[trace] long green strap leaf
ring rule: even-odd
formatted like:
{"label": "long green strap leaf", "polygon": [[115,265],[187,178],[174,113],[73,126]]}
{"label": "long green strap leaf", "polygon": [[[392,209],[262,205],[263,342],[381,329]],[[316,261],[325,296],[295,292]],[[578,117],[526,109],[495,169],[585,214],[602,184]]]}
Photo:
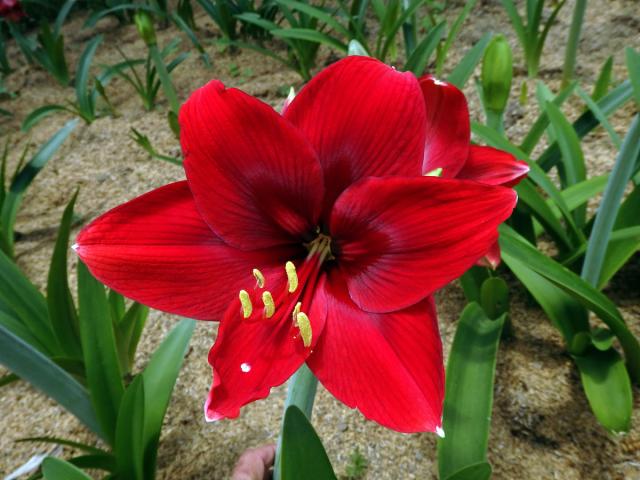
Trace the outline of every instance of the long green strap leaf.
{"label": "long green strap leaf", "polygon": [[461,89],[462,89],[470,77],[483,56],[485,50],[493,35],[489,32],[484,35],[464,56],[462,59],[450,74],[446,80]]}
{"label": "long green strap leaf", "polygon": [[594,225],[588,243],[581,275],[586,281],[595,286],[600,283],[602,269],[610,237],[625,189],[634,169],[636,161],[640,154],[640,114],[637,114],[634,119],[630,128],[626,135],[621,149],[618,154],[614,167],[612,171],[595,219]]}
{"label": "long green strap leaf", "polygon": [[0,363],[51,398],[76,417],[92,431],[99,436],[103,437],[100,427],[91,404],[88,391],[70,375],[47,357],[15,335],[0,324]]}
{"label": "long green strap leaf", "polygon": [[86,369],[87,383],[96,415],[110,445],[114,444],[116,423],[124,388],[116,347],[115,337],[107,299],[104,288],[90,273],[86,266],[79,260],[78,265],[78,287],[80,328],[82,347]]}
{"label": "long green strap leaf", "polygon": [[540,252],[507,225],[501,225],[500,230],[500,245],[503,254],[517,259],[529,266],[534,271],[565,291],[601,318],[609,327],[618,338],[625,353],[627,368],[632,379],[636,382],[640,381],[640,345],[625,323],[623,318],[613,303],[602,293],[574,273]]}
{"label": "long green strap leaf", "polygon": [[282,437],[281,472],[280,480],[295,480],[304,478],[306,480],[337,480],[335,474],[320,439],[304,413],[293,404],[286,409]]}
{"label": "long green strap leaf", "polygon": [[[489,319],[483,310],[476,302],[467,305],[459,320],[447,365],[443,423],[445,437],[438,440],[438,463],[440,478],[447,479],[463,469],[487,460],[486,456],[493,398],[494,375],[499,341],[506,315],[502,315],[496,320]],[[473,478],[488,478],[487,475]]]}
{"label": "long green strap leaf", "polygon": [[77,467],[70,463],[54,457],[48,457],[43,461],[42,468],[44,480],[92,480],[90,477]]}
{"label": "long green strap leaf", "polygon": [[79,60],[76,71],[76,78],[75,82],[76,98],[79,110],[85,120],[93,120],[95,113],[95,107],[93,103],[93,95],[89,93],[89,78],[91,65],[96,51],[103,39],[102,35],[98,35],[88,43]]}
{"label": "long green strap leaf", "polygon": [[[143,377],[138,375],[128,387],[123,397],[117,420],[114,449],[117,465],[117,474],[119,478],[130,480],[144,480],[144,464],[145,448],[144,439],[145,405],[146,398]],[[149,476],[150,480],[154,478]]]}
{"label": "long green strap leaf", "polygon": [[69,239],[74,207],[77,196],[76,192],[64,211],[54,249],[49,270],[47,285],[47,301],[49,317],[52,328],[65,356],[69,358],[82,358],[82,352],[80,344],[78,317],[69,286],[67,271],[67,252],[69,248]]}

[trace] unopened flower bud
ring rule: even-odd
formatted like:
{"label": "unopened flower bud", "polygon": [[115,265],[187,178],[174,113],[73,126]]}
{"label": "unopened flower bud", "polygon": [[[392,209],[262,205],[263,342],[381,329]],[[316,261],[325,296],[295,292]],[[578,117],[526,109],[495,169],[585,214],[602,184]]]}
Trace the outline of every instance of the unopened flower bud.
{"label": "unopened flower bud", "polygon": [[498,112],[504,111],[508,101],[511,87],[513,70],[512,53],[510,46],[504,36],[498,35],[490,42],[485,51],[483,59],[481,79],[485,108]]}
{"label": "unopened flower bud", "polygon": [[134,17],[135,23],[139,34],[148,47],[156,44],[156,37],[155,30],[152,17],[145,11],[137,11]]}

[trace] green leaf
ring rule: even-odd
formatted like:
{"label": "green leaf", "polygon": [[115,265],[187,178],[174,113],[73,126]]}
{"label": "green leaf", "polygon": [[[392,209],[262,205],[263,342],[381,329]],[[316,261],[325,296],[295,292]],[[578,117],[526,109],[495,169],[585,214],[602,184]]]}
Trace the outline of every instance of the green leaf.
{"label": "green leaf", "polygon": [[292,404],[285,412],[281,451],[281,480],[294,480],[303,478],[307,480],[326,480],[337,479],[320,439],[309,421],[301,410]]}
{"label": "green leaf", "polygon": [[486,462],[481,462],[476,464],[468,466],[456,472],[443,480],[488,480],[491,478],[492,470],[491,465]]}
{"label": "green leaf", "polygon": [[490,33],[486,33],[464,56],[459,63],[450,74],[446,80],[461,89],[462,89],[483,57],[484,52],[493,35]]}
{"label": "green leaf", "polygon": [[438,464],[440,478],[448,478],[463,469],[488,460],[486,455],[493,399],[493,387],[498,346],[506,315],[502,315],[496,320],[489,319],[481,307],[473,301],[467,305],[460,317],[447,364],[443,422],[445,437],[438,440]]}
{"label": "green leaf", "polygon": [[606,116],[595,101],[583,90],[578,85],[576,92],[580,98],[584,101],[589,109],[607,132],[612,142],[617,149],[620,149],[622,141],[609,122]]}
{"label": "green leaf", "polygon": [[[50,355],[60,352],[60,347],[57,342],[49,321],[46,302],[45,298],[20,270],[5,254],[0,251],[0,311],[5,312],[17,323],[23,327],[33,338],[37,339],[38,344],[32,343],[35,347]],[[14,334],[18,335],[25,340],[29,340],[26,335],[19,334],[15,329],[11,329]],[[6,322],[2,322],[6,327]]]}
{"label": "green leaf", "polygon": [[144,439],[145,405],[146,400],[145,395],[144,382],[142,376],[138,375],[128,387],[123,397],[117,420],[114,449],[117,465],[117,475],[121,478],[131,480],[144,480],[144,466],[145,446]]}
{"label": "green leaf", "polygon": [[348,49],[347,45],[335,38],[312,29],[302,28],[291,28],[281,29],[279,28],[271,30],[271,34],[277,37],[291,39],[303,40],[327,45],[327,46],[332,47],[344,53],[348,53]]}
{"label": "green leaf", "polygon": [[348,56],[369,56],[369,54],[363,45],[356,39],[349,40],[348,49]]}
{"label": "green leaf", "polygon": [[77,196],[77,190],[64,211],[50,265],[47,284],[47,301],[49,318],[53,331],[64,354],[70,358],[82,358],[82,352],[80,344],[78,317],[69,286],[67,271],[67,253],[69,246],[69,239],[74,207]]}
{"label": "green leaf", "polygon": [[299,11],[324,23],[328,26],[332,28],[335,32],[344,37],[351,37],[351,32],[335,19],[335,16],[317,7],[308,4],[293,0],[276,0],[276,3],[280,5],[284,5],[290,9]]}
{"label": "green leaf", "polygon": [[46,105],[38,108],[32,111],[22,122],[21,129],[23,132],[27,132],[44,118],[56,112],[63,111],[74,113],[67,107],[62,105],[56,104]]}
{"label": "green leaf", "polygon": [[417,77],[423,74],[427,66],[429,59],[441,40],[446,28],[446,22],[442,21],[429,31],[429,32],[413,51],[404,66],[404,70],[413,72]]}
{"label": "green leaf", "polygon": [[586,179],[586,172],[583,154],[580,145],[580,141],[575,131],[557,106],[550,102],[545,103],[545,109],[549,118],[552,129],[554,133],[555,140],[558,144],[562,153],[562,164],[563,168],[560,171],[561,179],[563,183],[563,188],[573,185]]}
{"label": "green leaf", "polygon": [[91,65],[96,51],[103,38],[101,34],[91,39],[85,48],[78,62],[76,73],[75,87],[76,93],[76,100],[78,105],[78,109],[82,116],[86,121],[91,122],[95,116],[95,107],[93,95],[89,91],[89,78]]}
{"label": "green leaf", "polygon": [[599,285],[608,243],[626,186],[632,175],[635,164],[640,155],[640,114],[636,114],[632,124],[625,138],[617,157],[595,219],[587,247],[581,276],[592,285]]}
{"label": "green leaf", "polygon": [[[478,0],[467,0],[459,15],[456,18],[448,30],[448,33],[444,43],[438,53],[436,61],[436,75],[441,75],[447,55],[466,19],[473,8],[474,8]],[[419,74],[422,75],[423,71]]]}
{"label": "green leaf", "polygon": [[68,122],[49,139],[20,171],[14,178],[4,201],[0,215],[0,224],[9,248],[8,254],[12,257],[14,238],[13,228],[18,209],[22,201],[24,195],[31,182],[57,151],[77,125],[77,120],[72,120]]}
{"label": "green leaf", "polygon": [[500,230],[500,243],[503,260],[508,264],[507,257],[515,258],[546,279],[569,294],[601,318],[617,336],[625,353],[628,371],[634,381],[640,381],[640,345],[637,340],[629,330],[623,318],[613,303],[604,295],[571,271],[549,258],[539,251],[506,225],[501,225]]}
{"label": "green leaf", "polygon": [[92,276],[85,265],[78,261],[78,289],[80,330],[87,377],[87,383],[92,401],[97,417],[109,443],[113,445],[115,434],[115,427],[121,400],[124,390],[108,302],[103,286]]}
{"label": "green leaf", "polygon": [[168,335],[152,356],[142,375],[144,382],[145,403],[144,408],[144,435],[145,457],[144,465],[145,471],[145,478],[154,478],[156,462],[157,450],[163,419],[191,337],[195,326],[195,321],[185,319],[180,322]]}
{"label": "green leaf", "polygon": [[105,451],[86,444],[57,437],[43,436],[39,436],[37,437],[27,437],[16,440],[17,443],[26,442],[37,442],[48,443],[67,446],[79,450],[95,455],[110,455]]}
{"label": "green leaf", "polygon": [[633,93],[636,103],[636,105],[640,107],[640,55],[628,46],[625,50],[625,58],[630,81],[632,86]]}
{"label": "green leaf", "polygon": [[603,65],[601,69],[598,77],[594,86],[591,97],[595,103],[602,98],[607,94],[612,81],[613,56],[609,56]]}
{"label": "green leaf", "polygon": [[480,294],[480,303],[482,307],[489,319],[496,320],[502,315],[507,313],[509,308],[509,291],[508,286],[502,278],[496,277],[492,277],[485,280],[482,284]]}
{"label": "green leaf", "polygon": [[630,380],[622,358],[614,348],[604,351],[592,348],[585,355],[573,357],[579,369],[582,383],[591,408],[599,422],[606,428],[612,432],[617,433],[627,432],[630,427],[633,402]]}
{"label": "green leaf", "polygon": [[86,475],[83,471],[71,464],[61,459],[53,457],[47,457],[42,464],[42,468],[44,480],[92,480],[90,476]]}
{"label": "green leaf", "polygon": [[101,431],[90,401],[88,393],[85,388],[81,385],[70,375],[51,360],[8,330],[0,323],[0,363],[17,375],[53,399],[82,422],[93,432],[102,437]]}

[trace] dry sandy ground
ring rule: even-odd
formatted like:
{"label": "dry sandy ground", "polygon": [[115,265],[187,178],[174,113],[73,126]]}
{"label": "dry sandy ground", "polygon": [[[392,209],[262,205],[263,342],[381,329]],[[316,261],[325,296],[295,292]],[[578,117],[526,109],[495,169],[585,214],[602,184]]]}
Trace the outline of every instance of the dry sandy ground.
{"label": "dry sandy ground", "polygon": [[[622,437],[609,436],[594,420],[580,387],[577,372],[558,335],[541,312],[527,300],[522,291],[514,283],[512,307],[514,337],[502,343],[497,371],[495,401],[489,456],[498,479],[636,479],[640,478],[640,414],[637,388],[633,431]],[[36,179],[19,214],[17,228],[25,237],[17,245],[19,264],[38,285],[43,286],[54,235],[63,208],[76,188],[81,188],[77,211],[85,220],[154,187],[183,178],[182,169],[149,158],[128,136],[131,125],[149,135],[157,148],[164,153],[178,154],[178,146],[165,121],[166,102],[156,111],[147,114],[127,83],[116,80],[107,89],[120,115],[77,128],[56,157]],[[212,374],[205,358],[216,334],[215,324],[201,323],[197,327],[166,418],[159,458],[159,479],[226,479],[237,456],[245,448],[275,441],[285,392],[284,387],[276,388],[268,399],[247,406],[238,420],[206,424],[201,410]],[[350,455],[357,447],[369,462],[367,479],[416,479],[436,478],[434,434],[404,435],[389,431],[363,419],[359,413],[349,410],[320,388],[314,415],[315,424],[337,471],[343,474]],[[73,418],[25,383],[16,383],[0,390],[0,474],[8,472],[49,447],[41,444],[18,444],[14,441],[26,436],[53,435],[92,442],[92,437]],[[193,53],[173,77],[181,99],[214,76],[278,106],[282,101],[277,91],[289,85],[301,86],[298,76],[268,59],[246,51],[235,55],[219,52],[213,42],[215,29],[208,18],[197,16],[215,66],[207,70]],[[635,0],[604,0],[590,4],[580,46],[578,70],[582,85],[590,91],[602,62],[614,54],[616,79],[624,75],[623,46],[640,47],[640,10]],[[63,124],[64,116],[53,117],[35,128],[30,138],[16,133],[20,122],[34,107],[72,97],[72,89],[61,89],[43,72],[24,66],[9,77],[6,86],[19,94],[14,100],[2,102],[2,107],[15,113],[15,118],[0,121],[1,136],[11,135],[13,163],[26,142],[39,145]],[[482,1],[465,26],[447,64],[452,67],[463,52],[487,30],[505,32],[514,47],[517,65],[523,65],[519,47],[497,1]],[[611,284],[606,292],[617,302],[636,335],[640,335],[639,263],[637,258]],[[539,76],[553,88],[557,88],[565,40],[573,7],[571,0],[550,33]],[[130,56],[143,56],[144,48],[132,27],[117,28],[114,22],[105,21],[96,28],[107,36],[96,57],[99,63],[110,64],[120,60],[113,46],[118,45]],[[437,295],[445,350],[449,347],[464,300],[459,288],[454,284]],[[583,144],[591,174],[610,170],[615,154],[605,133],[596,130]],[[153,311],[138,353],[137,365],[140,369],[165,333],[175,324],[175,318]],[[508,134],[515,142],[523,137],[538,112],[532,94],[527,107],[512,103],[507,119]],[[75,18],[65,27],[73,65],[89,33],[79,29],[83,19]],[[620,135],[629,125],[632,111],[630,107],[612,117]],[[471,86],[467,91],[475,118],[480,119],[475,92]],[[160,42],[165,43],[178,34],[171,29],[159,33]],[[573,118],[581,111],[577,103],[568,109]],[[521,70],[513,88],[519,88],[523,78]]]}

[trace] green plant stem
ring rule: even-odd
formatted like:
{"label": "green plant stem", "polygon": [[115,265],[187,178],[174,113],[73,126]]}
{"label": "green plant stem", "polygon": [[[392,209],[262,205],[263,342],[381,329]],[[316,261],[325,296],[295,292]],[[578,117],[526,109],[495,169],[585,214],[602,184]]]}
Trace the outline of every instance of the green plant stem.
{"label": "green plant stem", "polygon": [[591,237],[589,241],[581,274],[582,278],[593,286],[597,286],[599,283],[604,259],[612,229],[614,225],[621,200],[624,194],[624,187],[630,179],[633,174],[636,159],[640,153],[640,114],[636,114],[628,132],[625,137],[609,179],[593,226]]}
{"label": "green plant stem", "polygon": [[485,111],[486,121],[486,125],[501,134],[504,133],[503,111],[497,111],[487,108]]}
{"label": "green plant stem", "polygon": [[157,73],[161,82],[165,96],[167,97],[172,112],[178,115],[180,106],[175,89],[171,81],[170,76],[167,70],[157,45],[149,45],[149,50],[153,61],[155,65]]}
{"label": "green plant stem", "polygon": [[[285,403],[283,412],[285,412],[289,406],[294,405],[300,409],[310,421],[317,388],[318,381],[306,364],[303,364],[295,374],[289,380],[287,396]],[[282,431],[278,440],[278,445],[274,467],[274,471],[273,480],[281,480],[280,455],[282,440]]]}
{"label": "green plant stem", "polygon": [[587,5],[587,0],[576,0],[572,21],[566,48],[561,88],[565,88],[569,84],[573,77],[574,72],[578,46],[583,21]]}

